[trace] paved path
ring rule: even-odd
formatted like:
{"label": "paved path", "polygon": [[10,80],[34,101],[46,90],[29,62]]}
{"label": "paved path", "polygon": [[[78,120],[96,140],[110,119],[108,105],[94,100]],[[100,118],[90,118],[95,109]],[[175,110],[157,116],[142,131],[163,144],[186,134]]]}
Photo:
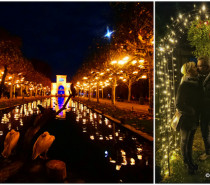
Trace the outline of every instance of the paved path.
{"label": "paved path", "polygon": [[[136,112],[147,113],[148,113],[149,105],[142,105],[135,103],[121,102],[117,102],[116,100],[115,106],[121,109],[130,110],[132,110]],[[110,104],[112,103],[111,100],[103,99],[99,99],[99,102],[102,103],[106,104]],[[96,103],[97,99],[95,98],[91,98],[91,101],[95,101]],[[80,97],[78,98],[85,99],[87,100],[89,98],[84,97]]]}

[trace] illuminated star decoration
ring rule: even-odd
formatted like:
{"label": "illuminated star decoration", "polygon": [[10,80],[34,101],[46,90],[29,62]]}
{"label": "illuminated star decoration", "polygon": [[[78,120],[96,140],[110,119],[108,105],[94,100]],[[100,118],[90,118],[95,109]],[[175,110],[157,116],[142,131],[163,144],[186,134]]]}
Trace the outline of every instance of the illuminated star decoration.
{"label": "illuminated star decoration", "polygon": [[106,32],[105,37],[107,37],[109,40],[111,36],[114,31],[110,31],[108,25],[107,28],[107,34]]}

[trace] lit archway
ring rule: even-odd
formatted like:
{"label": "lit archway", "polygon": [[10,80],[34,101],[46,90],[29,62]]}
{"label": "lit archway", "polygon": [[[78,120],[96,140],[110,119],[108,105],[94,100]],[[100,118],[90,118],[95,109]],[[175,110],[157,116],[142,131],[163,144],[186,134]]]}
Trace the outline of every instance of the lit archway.
{"label": "lit archway", "polygon": [[64,95],[65,93],[63,84],[62,86],[61,84],[58,88],[58,95]]}
{"label": "lit archway", "polygon": [[177,69],[178,62],[174,54],[174,50],[177,44],[192,23],[196,20],[198,21],[201,20],[202,24],[209,23],[209,13],[204,5],[199,9],[194,5],[194,10],[183,14],[179,14],[177,18],[171,18],[172,24],[167,26],[167,33],[161,41],[159,45],[156,45],[156,88],[155,86],[156,92],[155,91],[156,101],[156,116],[156,120],[155,124],[156,128],[156,153],[156,161],[157,159],[157,155],[160,161],[159,164],[161,168],[161,175],[166,176],[171,174],[171,165],[174,159],[176,159],[177,153],[179,150],[179,134],[171,130],[170,123],[171,119],[174,114],[175,110],[175,95],[177,90],[176,87],[176,81],[179,80],[176,75],[181,71]]}

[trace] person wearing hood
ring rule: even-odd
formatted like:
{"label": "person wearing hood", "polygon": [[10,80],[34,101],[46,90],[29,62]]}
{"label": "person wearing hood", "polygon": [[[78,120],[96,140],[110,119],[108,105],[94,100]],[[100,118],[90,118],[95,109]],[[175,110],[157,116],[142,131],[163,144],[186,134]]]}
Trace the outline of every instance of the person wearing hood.
{"label": "person wearing hood", "polygon": [[178,89],[176,100],[176,107],[178,110],[182,115],[180,119],[179,130],[180,130],[181,140],[181,151],[183,158],[185,164],[187,165],[189,174],[194,174],[197,169],[198,169],[198,165],[193,163],[192,154],[192,149],[193,141],[196,130],[199,123],[200,105],[200,101],[202,93],[202,89],[199,85],[199,82],[197,68],[195,63],[193,62],[189,62],[187,63],[186,63],[182,66],[181,71],[183,75],[181,82]]}

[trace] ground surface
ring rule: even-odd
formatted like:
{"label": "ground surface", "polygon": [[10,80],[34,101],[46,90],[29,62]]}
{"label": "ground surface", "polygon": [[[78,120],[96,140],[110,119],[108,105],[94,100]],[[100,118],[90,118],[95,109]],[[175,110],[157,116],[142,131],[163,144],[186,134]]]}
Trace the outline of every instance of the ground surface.
{"label": "ground surface", "polygon": [[121,102],[117,102],[117,100],[115,105],[112,104],[111,100],[104,99],[100,99],[99,103],[97,103],[95,98],[91,98],[91,100],[88,100],[88,98],[80,97],[76,97],[75,100],[84,103],[90,107],[101,111],[103,113],[108,115],[121,121],[122,124],[127,124],[131,126],[136,129],[148,134],[153,137],[153,115],[149,113],[148,108],[150,107],[147,105],[142,105],[135,103]]}
{"label": "ground surface", "polygon": [[[183,162],[182,155],[181,157],[180,149],[177,155],[175,160],[171,163],[171,175],[163,178],[162,177],[161,182],[166,183],[210,183],[210,158],[204,161],[200,161],[199,158],[200,155],[204,153],[204,145],[201,134],[200,128],[198,128],[195,135],[193,146],[193,158],[195,163],[198,164],[199,168],[196,174],[192,175],[189,175],[187,171],[187,169]],[[156,153],[156,164],[159,160],[159,157],[161,157],[161,154]]]}
{"label": "ground surface", "polygon": [[[121,109],[123,109],[137,112],[144,113],[148,113],[149,105],[140,105],[136,100],[134,103],[134,101],[130,103],[126,102],[119,102],[117,100],[115,106]],[[105,104],[110,104],[110,105],[112,104],[111,100],[105,99],[100,99],[100,101],[99,99],[100,103]],[[95,98],[91,98],[91,102],[92,101],[96,102],[98,100]],[[88,98],[84,97],[81,98],[84,99],[88,100]]]}

